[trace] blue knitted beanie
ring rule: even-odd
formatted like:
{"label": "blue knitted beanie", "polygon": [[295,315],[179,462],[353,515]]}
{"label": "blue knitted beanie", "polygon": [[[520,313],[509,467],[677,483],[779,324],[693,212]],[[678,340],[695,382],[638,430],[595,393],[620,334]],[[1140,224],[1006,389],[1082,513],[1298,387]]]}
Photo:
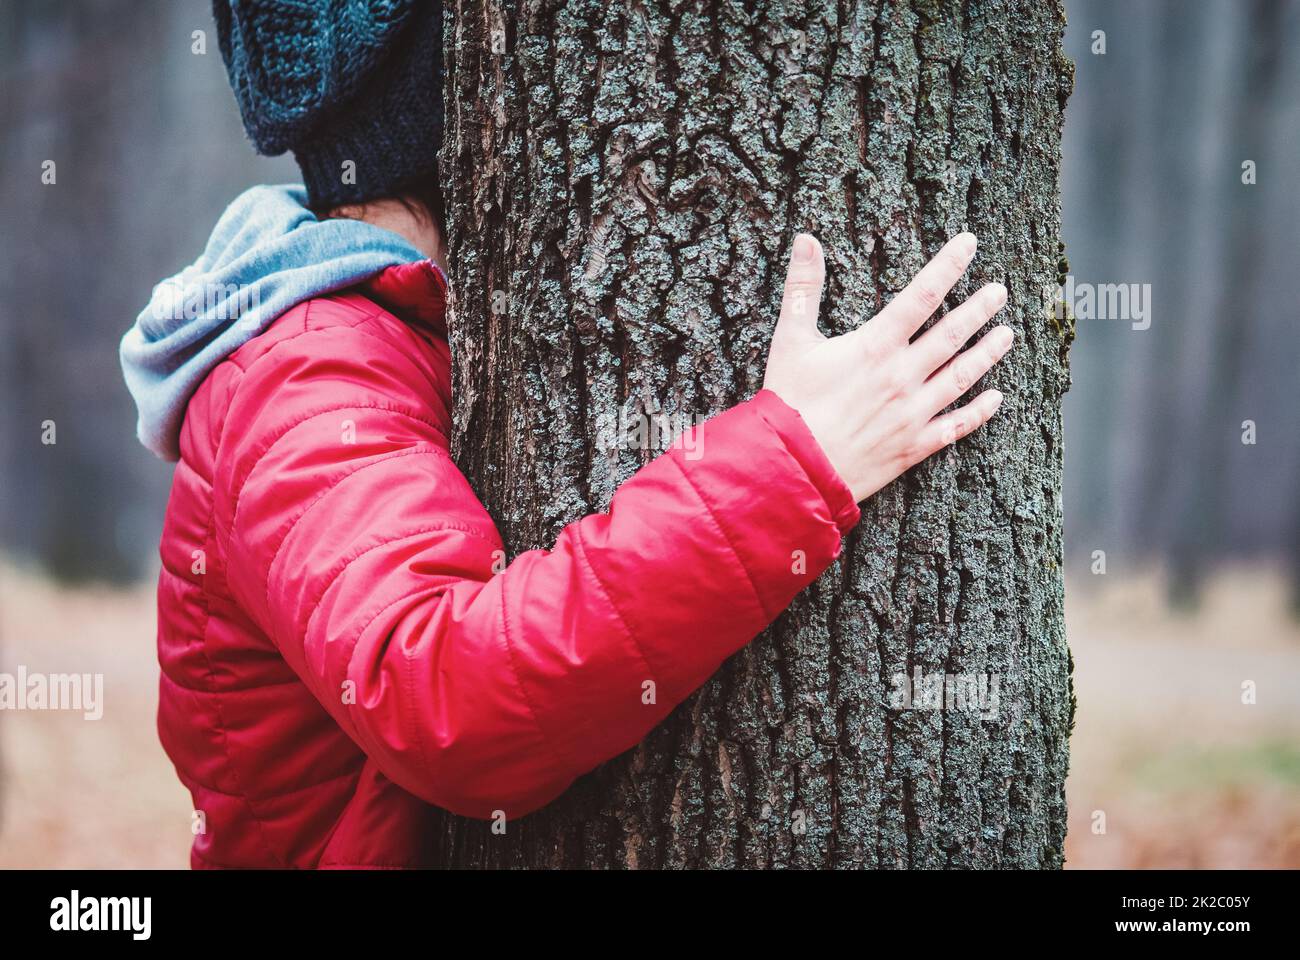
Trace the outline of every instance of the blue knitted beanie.
{"label": "blue knitted beanie", "polygon": [[259,154],[278,155],[291,149],[301,169],[311,207],[318,209],[394,195],[408,184],[435,172],[443,128],[441,30],[441,3],[430,0],[212,0],[219,44],[247,133]]}

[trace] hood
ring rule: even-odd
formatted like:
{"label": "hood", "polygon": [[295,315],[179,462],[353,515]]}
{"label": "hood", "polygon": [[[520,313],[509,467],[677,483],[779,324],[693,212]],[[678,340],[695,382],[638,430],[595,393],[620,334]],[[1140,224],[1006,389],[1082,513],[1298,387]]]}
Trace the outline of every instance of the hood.
{"label": "hood", "polygon": [[398,234],[364,222],[346,219],[318,220],[306,206],[306,190],[298,185],[257,186],[240,195],[222,214],[199,260],[156,286],[151,299],[121,341],[120,358],[126,383],[138,407],[137,437],[150,450],[167,461],[179,459],[179,432],[188,401],[210,371],[290,308],[312,298],[357,284],[394,265],[426,261],[425,255]]}

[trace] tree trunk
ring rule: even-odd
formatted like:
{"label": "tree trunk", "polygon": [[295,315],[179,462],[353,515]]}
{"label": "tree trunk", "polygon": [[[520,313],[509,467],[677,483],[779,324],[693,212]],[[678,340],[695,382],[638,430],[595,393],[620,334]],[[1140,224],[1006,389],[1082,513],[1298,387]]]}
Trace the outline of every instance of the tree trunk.
{"label": "tree trunk", "polygon": [[[995,422],[871,498],[840,560],[764,633],[633,750],[588,775],[551,806],[494,833],[490,825],[447,816],[442,833],[447,865],[635,867],[1056,867],[1062,864],[1072,691],[1063,625],[1060,400],[1068,385],[1069,324],[1044,315],[1044,291],[1058,275],[1060,134],[1073,68],[1060,49],[1064,17],[1058,3],[854,0],[826,4],[588,0],[504,4],[467,0],[446,5],[447,130],[443,159],[452,263],[456,457],[497,522],[511,554],[550,544],[564,524],[607,506],[614,488],[663,448],[656,436],[629,444],[623,426],[657,414],[673,424],[723,410],[759,389],[789,248],[796,230],[816,232],[827,250],[829,278],[822,328],[840,334],[872,316],[949,236],[969,228],[982,240],[977,262],[950,302],[994,278],[1006,283],[1017,348],[989,379],[1007,397]],[[914,672],[982,678],[997,690],[996,708],[903,709],[890,694]]]}

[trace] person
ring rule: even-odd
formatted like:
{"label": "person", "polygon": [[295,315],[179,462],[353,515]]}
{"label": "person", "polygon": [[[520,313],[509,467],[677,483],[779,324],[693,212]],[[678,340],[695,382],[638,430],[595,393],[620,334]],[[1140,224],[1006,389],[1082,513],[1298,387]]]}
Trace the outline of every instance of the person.
{"label": "person", "polygon": [[529,550],[509,562],[492,520],[448,453],[454,427],[446,317],[448,290],[435,156],[441,136],[440,9],[426,0],[215,0],[220,46],[250,139],[262,153],[295,152],[304,185],[252,188],[225,211],[198,261],[158,287],[120,347],[125,377],[138,406],[141,442],[176,465],[161,541],[158,597],[159,737],[194,801],[193,867],[399,868],[433,865],[438,851],[431,805],[462,815],[513,822],[555,799],[579,776],[631,747],[772,620],[835,559],[863,501],[914,464],[987,422],[1002,398],[993,389],[948,410],[1009,348],[1012,332],[1004,325],[958,352],[1005,302],[1006,290],[991,284],[916,337],[973,258],[975,237],[958,235],[875,317],[854,332],[828,339],[817,330],[825,255],[812,235],[796,235],[761,392],[696,427],[708,442],[675,445],[620,486],[607,510],[569,524],[549,550]]}

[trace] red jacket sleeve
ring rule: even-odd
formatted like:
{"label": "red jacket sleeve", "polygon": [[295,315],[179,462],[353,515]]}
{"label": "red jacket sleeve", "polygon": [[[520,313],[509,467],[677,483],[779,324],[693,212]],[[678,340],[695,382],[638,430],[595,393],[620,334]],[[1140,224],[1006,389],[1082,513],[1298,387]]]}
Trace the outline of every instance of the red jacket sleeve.
{"label": "red jacket sleeve", "polygon": [[334,328],[306,332],[252,362],[231,394],[217,465],[215,523],[232,593],[333,717],[393,781],[428,802],[470,817],[521,816],[550,802],[580,775],[632,746],[783,610],[839,553],[842,534],[857,521],[859,508],[796,412],[768,391],[698,426],[690,444],[678,443],[619,488],[607,512],[590,515],[565,528],[552,549],[525,552],[502,570],[502,543],[486,511],[450,458],[428,359],[387,350],[378,358],[366,332]]}

